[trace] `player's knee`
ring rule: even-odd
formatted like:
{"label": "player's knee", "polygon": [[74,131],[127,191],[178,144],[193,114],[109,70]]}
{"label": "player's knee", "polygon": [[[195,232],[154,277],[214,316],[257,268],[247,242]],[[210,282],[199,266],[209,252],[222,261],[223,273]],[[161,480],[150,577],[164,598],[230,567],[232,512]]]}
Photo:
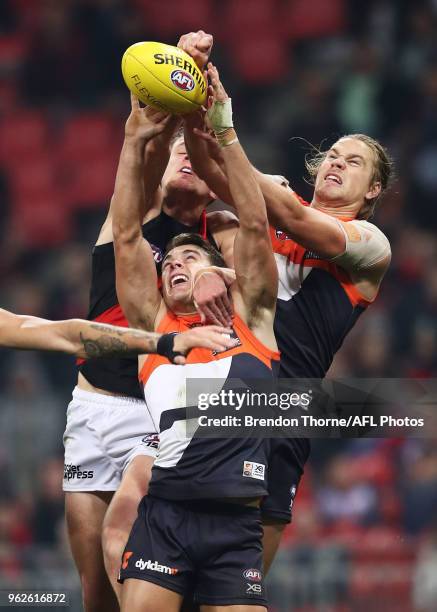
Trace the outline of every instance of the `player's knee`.
{"label": "player's knee", "polygon": [[121,556],[129,534],[129,531],[120,528],[115,524],[109,521],[104,523],[102,531],[102,547],[106,567],[112,567],[115,565],[120,564]]}
{"label": "player's knee", "polygon": [[102,545],[106,568],[110,567],[119,566],[123,550],[127,542],[130,531],[137,515],[137,508],[143,494],[141,488],[135,483],[125,481],[120,489],[114,497],[109,507],[104,519],[102,529]]}
{"label": "player's knee", "polygon": [[99,612],[104,609],[107,612],[116,612],[119,608],[116,596],[104,571],[98,576],[85,573],[81,574],[81,579],[83,606],[85,612]]}

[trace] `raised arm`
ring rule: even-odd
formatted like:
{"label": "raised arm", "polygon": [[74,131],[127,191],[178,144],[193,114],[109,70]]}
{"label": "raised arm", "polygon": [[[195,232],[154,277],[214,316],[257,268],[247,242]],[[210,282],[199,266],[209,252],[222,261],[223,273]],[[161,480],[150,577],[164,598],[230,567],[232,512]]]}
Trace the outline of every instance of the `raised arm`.
{"label": "raised arm", "polygon": [[160,334],[118,327],[77,319],[61,321],[51,321],[31,316],[19,315],[0,309],[0,346],[7,348],[64,352],[84,359],[132,356],[150,353],[159,353],[180,364],[184,363],[183,357],[193,348],[198,346],[215,350],[223,350],[232,346],[232,340],[222,334],[230,330],[213,326],[194,329],[177,335],[167,334]]}
{"label": "raised arm", "polygon": [[[143,162],[144,195],[142,215],[144,223],[158,215],[162,206],[162,196],[160,183],[170,156],[170,144],[176,131],[181,124],[180,117],[170,116],[167,121],[163,130],[150,141],[144,149]],[[112,196],[108,213],[97,240],[97,245],[113,242],[113,198]],[[151,123],[160,123],[164,117],[163,113],[147,106],[144,112]],[[128,126],[131,132],[128,136],[134,136],[137,129],[141,127],[140,123],[131,121]]]}
{"label": "raised arm", "polygon": [[[265,200],[268,218],[270,225],[285,232],[298,243],[307,248],[327,257],[334,257],[344,251],[345,243],[343,233],[337,222],[333,218],[318,210],[304,206],[292,190],[271,179],[271,177],[253,168],[257,181]],[[184,124],[185,139],[193,169],[223,201],[231,205],[235,206],[229,186],[228,178],[225,171],[221,152],[217,148],[217,144],[204,129],[202,120],[199,115],[186,117]]]}
{"label": "raised arm", "polygon": [[143,179],[144,157],[144,149],[148,142],[164,131],[169,119],[163,113],[159,122],[152,122],[147,115],[145,109],[140,107],[138,99],[131,95],[132,108],[131,113],[126,123],[125,136],[117,173],[112,206],[113,210],[113,228],[116,265],[116,283],[118,300],[131,326],[153,331],[155,319],[162,299],[158,289],[156,268],[152,250],[142,234],[142,224],[146,198]]}
{"label": "raised arm", "polygon": [[261,324],[267,328],[271,325],[275,310],[278,280],[277,269],[272,251],[264,199],[253,170],[238,140],[232,121],[231,103],[220,81],[218,71],[213,65],[209,64],[208,72],[214,93],[212,106],[208,112],[209,119],[222,150],[224,164],[230,191],[239,219],[239,225],[234,244],[234,259],[237,282],[242,301],[239,308],[237,302],[240,298],[238,292],[234,297],[238,311],[245,312],[247,323],[252,328]]}
{"label": "raised arm", "polygon": [[[192,166],[198,176],[205,180],[214,193],[225,202],[232,203],[226,175],[223,169],[217,164],[213,149],[217,144],[213,139],[208,140],[200,138],[196,135],[196,131],[202,131],[204,126],[203,114],[202,111],[183,116],[184,126],[184,139]],[[200,30],[182,35],[177,45],[191,56],[202,71],[206,65],[212,50],[213,36]]]}
{"label": "raised arm", "polygon": [[224,202],[234,207],[233,199],[229,187],[227,175],[225,170],[223,157],[215,137],[205,130],[205,125],[203,115],[201,111],[184,116],[184,137],[187,150],[192,167],[196,174],[205,181],[213,192]]}
{"label": "raised arm", "polygon": [[336,220],[329,215],[314,208],[303,205],[291,189],[274,181],[268,176],[256,170],[256,177],[265,198],[270,223],[275,228],[283,231],[300,244],[308,249],[312,250],[325,257],[332,258],[343,252],[345,248],[345,239],[343,231]]}

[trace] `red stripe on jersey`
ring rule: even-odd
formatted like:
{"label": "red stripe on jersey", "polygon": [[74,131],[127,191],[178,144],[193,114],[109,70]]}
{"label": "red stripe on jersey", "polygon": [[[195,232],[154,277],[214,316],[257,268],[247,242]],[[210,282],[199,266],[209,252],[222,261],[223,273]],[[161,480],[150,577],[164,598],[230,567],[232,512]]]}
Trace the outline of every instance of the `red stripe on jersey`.
{"label": "red stripe on jersey", "polygon": [[205,240],[207,240],[207,216],[206,209],[204,209],[201,214],[200,225],[200,233],[201,237]]}

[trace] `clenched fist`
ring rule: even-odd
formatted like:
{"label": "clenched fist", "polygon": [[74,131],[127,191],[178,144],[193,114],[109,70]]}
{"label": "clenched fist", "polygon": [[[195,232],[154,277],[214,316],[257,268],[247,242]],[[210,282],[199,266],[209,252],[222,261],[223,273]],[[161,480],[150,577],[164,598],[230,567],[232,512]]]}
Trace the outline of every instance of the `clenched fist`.
{"label": "clenched fist", "polygon": [[208,61],[213,45],[213,35],[206,33],[202,30],[182,35],[177,46],[182,49],[192,57],[196,63],[199,69],[203,70]]}

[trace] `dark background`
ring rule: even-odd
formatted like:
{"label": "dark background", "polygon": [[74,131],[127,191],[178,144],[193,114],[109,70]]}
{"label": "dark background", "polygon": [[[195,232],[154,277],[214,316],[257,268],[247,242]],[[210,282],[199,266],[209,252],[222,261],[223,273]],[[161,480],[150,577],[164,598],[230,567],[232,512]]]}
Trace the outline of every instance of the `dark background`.
{"label": "dark background", "polygon": [[[13,311],[59,319],[86,315],[91,251],[111,196],[129,98],[121,77],[120,59],[127,46],[141,40],[157,40],[175,44],[182,33],[201,28],[214,34],[215,44],[212,57],[233,100],[237,129],[251,160],[263,171],[287,176],[296,192],[311,199],[311,188],[304,180],[304,157],[312,144],[327,146],[343,133],[364,132],[383,141],[396,161],[397,178],[374,219],[392,243],[393,261],[375,305],[363,316],[335,360],[330,376],[395,377],[436,377],[437,367],[437,1],[375,0],[133,0],[1,0],[0,5],[0,305]],[[426,612],[437,609],[437,450],[432,440],[332,440],[317,444],[295,503],[295,517],[271,576],[272,609],[287,612],[386,610]],[[62,516],[62,434],[65,410],[75,379],[74,364],[67,357],[0,351],[0,588],[15,586],[71,588],[77,600],[77,580],[66,545]]]}

